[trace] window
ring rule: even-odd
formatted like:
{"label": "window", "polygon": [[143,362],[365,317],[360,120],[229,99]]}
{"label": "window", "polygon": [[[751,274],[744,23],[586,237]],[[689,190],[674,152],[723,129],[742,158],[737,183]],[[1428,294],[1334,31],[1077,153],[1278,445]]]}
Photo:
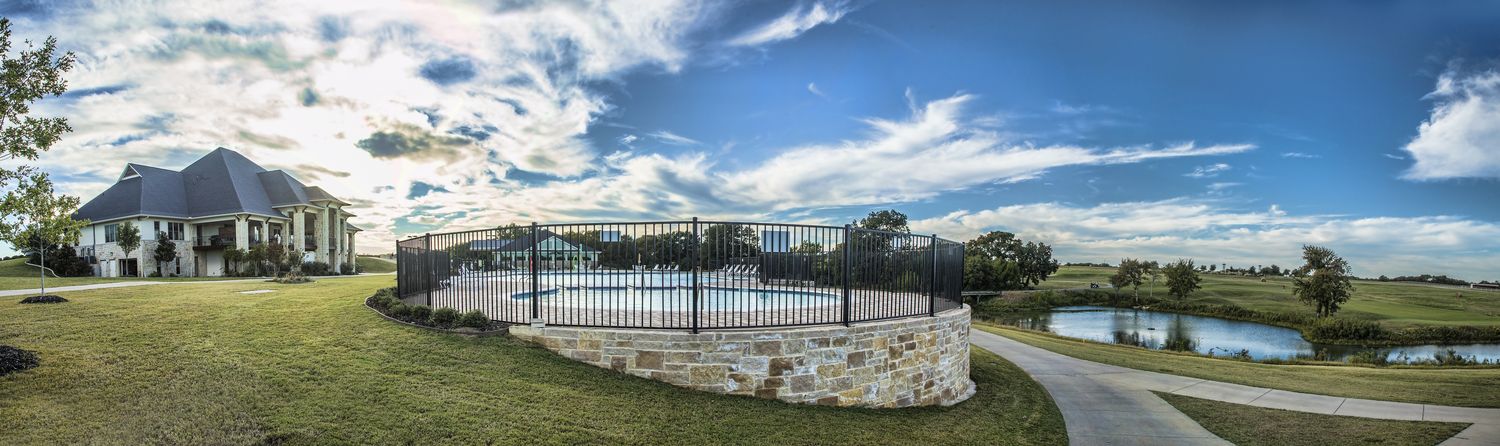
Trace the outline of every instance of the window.
{"label": "window", "polygon": [[173,240],[184,240],[185,230],[185,224],[178,222],[168,222],[168,239]]}
{"label": "window", "polygon": [[108,243],[117,241],[117,235],[118,225],[116,224],[105,225],[105,241]]}
{"label": "window", "polygon": [[152,235],[153,237],[157,234],[161,232],[160,221],[154,221],[153,224],[153,230]]}

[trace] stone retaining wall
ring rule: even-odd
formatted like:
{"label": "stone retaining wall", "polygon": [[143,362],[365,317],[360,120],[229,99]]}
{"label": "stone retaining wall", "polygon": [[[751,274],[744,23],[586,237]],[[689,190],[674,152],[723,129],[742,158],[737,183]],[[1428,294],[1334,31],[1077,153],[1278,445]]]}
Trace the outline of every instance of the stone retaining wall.
{"label": "stone retaining wall", "polygon": [[594,328],[511,326],[510,333],[580,362],[703,391],[775,399],[797,403],[885,408],[953,404],[967,399],[975,390],[969,375],[970,310],[966,307],[941,313],[934,317],[915,317],[843,326],[712,331],[695,334],[679,331]]}

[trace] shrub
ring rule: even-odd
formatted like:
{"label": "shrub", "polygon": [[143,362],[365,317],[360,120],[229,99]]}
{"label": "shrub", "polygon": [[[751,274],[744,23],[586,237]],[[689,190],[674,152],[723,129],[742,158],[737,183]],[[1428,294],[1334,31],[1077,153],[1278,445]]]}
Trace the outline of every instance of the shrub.
{"label": "shrub", "polygon": [[332,268],[328,263],[316,261],[304,262],[300,270],[303,274],[311,276],[324,276],[333,275]]}
{"label": "shrub", "polygon": [[431,315],[428,320],[429,324],[434,327],[447,329],[452,327],[459,317],[459,313],[453,309],[448,307],[445,307],[432,311]]}
{"label": "shrub", "polygon": [[462,314],[457,322],[457,326],[483,330],[489,328],[491,321],[484,313],[479,310],[475,309],[466,312]]}
{"label": "shrub", "polygon": [[412,307],[401,303],[397,303],[389,306],[385,314],[393,318],[404,320],[410,317]]}
{"label": "shrub", "polygon": [[431,308],[425,305],[413,305],[409,307],[409,314],[407,320],[411,322],[424,323],[428,320],[432,312]]}
{"label": "shrub", "polygon": [[39,296],[30,296],[23,299],[19,302],[24,304],[45,303],[59,303],[68,302],[68,300],[59,296],[53,295],[41,295]]}
{"label": "shrub", "polygon": [[40,363],[37,355],[33,352],[9,346],[0,345],[0,376],[36,367]]}
{"label": "shrub", "polygon": [[1379,366],[1383,366],[1388,365],[1388,352],[1383,350],[1373,349],[1359,351],[1347,357],[1348,362],[1354,364],[1365,364]]}
{"label": "shrub", "polygon": [[1356,320],[1329,317],[1318,320],[1308,328],[1307,333],[1313,339],[1333,340],[1331,339],[1346,340],[1381,341],[1389,338],[1389,333],[1377,323],[1372,321]]}

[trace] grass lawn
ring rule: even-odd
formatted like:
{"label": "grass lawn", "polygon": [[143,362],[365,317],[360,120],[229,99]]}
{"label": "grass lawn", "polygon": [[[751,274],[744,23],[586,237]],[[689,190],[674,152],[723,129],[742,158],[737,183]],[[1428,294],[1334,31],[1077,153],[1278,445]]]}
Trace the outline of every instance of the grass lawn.
{"label": "grass lawn", "polygon": [[[1356,280],[1354,297],[1337,313],[1340,317],[1378,321],[1388,328],[1402,328],[1420,325],[1500,325],[1500,292],[1463,289],[1455,287],[1415,283],[1399,283]],[[1253,310],[1310,313],[1310,308],[1300,303],[1292,294],[1292,280],[1287,278],[1267,278],[1262,283],[1260,278],[1212,274],[1203,274],[1203,288],[1190,295],[1188,302],[1235,305]],[[1107,286],[1109,276],[1115,272],[1114,268],[1091,267],[1061,267],[1057,274],[1041,284],[1038,288],[1051,289],[1089,287],[1089,282]],[[1165,286],[1159,282],[1155,293],[1160,297],[1165,295]],[[1144,296],[1148,291],[1148,286],[1142,286],[1140,291]]]}
{"label": "grass lawn", "polygon": [[1496,391],[1496,383],[1500,383],[1500,368],[1421,368],[1297,365],[1277,365],[1209,358],[1183,353],[1145,349],[1139,347],[1088,342],[1039,332],[975,323],[975,328],[1001,335],[1036,347],[1082,359],[1130,368],[1254,386],[1316,394],[1393,401],[1472,407],[1500,407],[1500,391]]}
{"label": "grass lawn", "polygon": [[[27,266],[24,258],[0,261],[0,290],[34,289],[39,287],[39,275],[37,267]],[[222,277],[188,277],[166,278],[134,277],[112,278],[90,277],[53,277],[49,275],[46,280],[48,288],[55,287],[129,281],[207,281],[233,279]]]}
{"label": "grass lawn", "polygon": [[[881,410],[818,407],[695,392],[578,363],[504,336],[470,338],[399,326],[362,307],[363,298],[395,282],[392,276],[365,276],[294,285],[263,283],[198,283],[62,293],[70,303],[41,305],[0,304],[0,342],[40,352],[40,367],[0,378],[0,421],[0,436],[6,444],[139,443],[204,444],[282,443],[439,444],[1061,444],[1067,441],[1062,418],[1044,389],[1013,364],[976,348],[971,371],[980,393],[954,407]],[[270,288],[272,293],[246,295],[235,292]]]}
{"label": "grass lawn", "polygon": [[1451,423],[1385,420],[1308,413],[1256,407],[1157,392],[1158,396],[1219,437],[1241,446],[1342,446],[1365,445],[1436,445],[1468,427],[1468,423]]}
{"label": "grass lawn", "polygon": [[390,273],[396,271],[396,263],[393,261],[375,257],[365,256],[356,256],[356,262],[359,272],[375,274],[384,273]]}

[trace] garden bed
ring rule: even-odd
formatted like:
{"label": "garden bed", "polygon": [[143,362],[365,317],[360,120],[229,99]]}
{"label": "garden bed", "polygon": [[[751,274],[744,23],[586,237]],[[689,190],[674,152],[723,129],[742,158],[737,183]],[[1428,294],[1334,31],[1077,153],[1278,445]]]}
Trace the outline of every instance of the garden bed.
{"label": "garden bed", "polygon": [[492,320],[477,309],[460,313],[453,309],[445,307],[434,310],[424,305],[407,305],[394,296],[394,288],[383,288],[365,300],[365,305],[388,320],[419,328],[449,333],[476,336],[487,336],[507,333],[509,324]]}
{"label": "garden bed", "polygon": [[68,302],[68,300],[56,295],[41,295],[37,296],[28,296],[19,302],[25,304],[46,303],[61,303]]}
{"label": "garden bed", "polygon": [[33,368],[39,365],[39,360],[37,355],[33,352],[9,346],[0,345],[0,376]]}

